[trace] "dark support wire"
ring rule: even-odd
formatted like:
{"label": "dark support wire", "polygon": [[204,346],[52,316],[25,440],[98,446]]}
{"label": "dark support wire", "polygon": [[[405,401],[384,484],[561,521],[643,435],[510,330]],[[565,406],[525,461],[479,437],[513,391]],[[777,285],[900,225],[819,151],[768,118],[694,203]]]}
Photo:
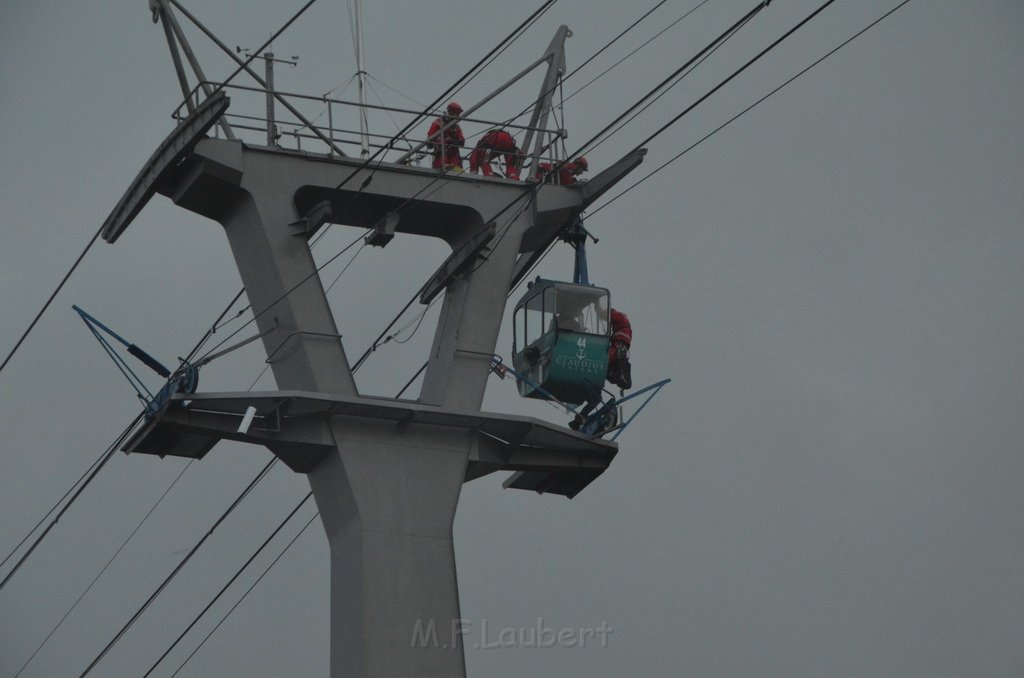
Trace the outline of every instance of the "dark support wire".
{"label": "dark support wire", "polygon": [[741,24],[736,26],[716,43],[713,48],[705,53],[687,70],[681,74],[669,85],[641,107],[630,114],[626,119],[621,121],[606,137],[597,141],[590,147],[589,152],[593,151],[634,120],[641,115],[663,97],[698,67],[720,49],[744,27],[754,16],[750,16]]}
{"label": "dark support wire", "polygon": [[128,544],[170,492],[196,459],[191,459],[183,468],[125,539],[117,550],[108,560],[57,623],[56,623],[15,675],[14,678],[18,678],[30,664],[50,639],[63,624],[123,550],[127,547]]}
{"label": "dark support wire", "polygon": [[181,641],[239,577],[269,544],[301,508],[313,495],[310,491],[281,522],[265,540],[209,602],[195,617],[191,623],[178,636],[167,649],[153,664],[145,674],[144,678],[150,676],[157,667]]}
{"label": "dark support wire", "polygon": [[280,553],[264,570],[260,575],[249,587],[241,597],[228,611],[221,619],[207,634],[204,638],[175,671],[172,675],[172,678],[177,675],[213,634],[234,611],[248,595],[262,580],[266,575],[280,560],[290,548],[305,532],[319,515],[319,511],[311,517],[301,529],[289,542]]}
{"label": "dark support wire", "polygon": [[4,369],[25,340],[71,276],[77,268],[80,263],[96,241],[102,231],[102,226],[92,237],[60,282],[26,329],[4,360],[0,367],[0,373]]}
{"label": "dark support wire", "polygon": [[[745,15],[713,40],[657,85],[583,144],[579,148],[573,155],[581,154],[625,118],[689,68],[707,53],[714,49],[716,45],[726,39],[739,27],[746,23],[757,14],[768,6],[771,0],[762,0]],[[633,149],[639,149],[653,137],[653,135]],[[835,1],[829,0],[829,4]]]}
{"label": "dark support wire", "polygon": [[691,105],[675,116],[652,134],[637,145],[633,150],[639,149],[661,134],[683,117],[747,69],[805,25],[836,1],[834,0],[827,0],[823,4],[780,37],[774,41],[742,66]]}
{"label": "dark support wire", "polygon": [[[699,4],[692,8],[639,46],[631,51],[586,83],[571,93],[566,97],[566,101],[573,98],[576,95],[638,52],[666,32],[698,10],[710,0],[703,0]],[[571,76],[577,72],[591,60],[589,60],[569,74]]]}
{"label": "dark support wire", "polygon": [[704,136],[602,204],[590,213],[591,217],[679,159],[728,126],[778,92],[799,78],[904,6],[911,0],[903,0],[902,2],[834,48],[785,81]]}
{"label": "dark support wire", "polygon": [[57,510],[61,504],[92,471],[97,465],[103,462],[109,451],[109,447],[92,463],[64,494],[35,525],[4,558],[0,563],[0,567],[6,564],[21,547],[31,537],[53,512]]}
{"label": "dark support wire", "polygon": [[109,651],[131,627],[157,597],[184,567],[206,541],[263,478],[277,461],[277,457],[273,457],[213,524],[205,534],[155,590],[86,668],[81,675],[83,677],[91,672]]}
{"label": "dark support wire", "polygon": [[41,534],[37,538],[12,568],[0,583],[0,591],[8,583],[56,524],[98,474],[143,417],[143,413],[140,413],[105,451],[98,463],[94,464],[93,470],[81,484],[67,502]]}
{"label": "dark support wire", "polygon": [[[634,28],[656,10],[664,4],[665,0],[662,0],[613,38],[600,48],[580,65],[558,80],[555,86],[561,89],[563,83],[580,71]],[[619,65],[634,54],[668,30],[688,17],[710,0],[702,0],[699,4],[688,11],[682,16],[674,21],[661,31],[593,78],[568,96],[562,95],[562,105],[578,93]],[[515,115],[505,120],[503,125],[507,125],[524,115],[532,109],[533,105],[525,108]],[[553,92],[553,88],[544,94]],[[565,151],[563,141],[563,156]]]}

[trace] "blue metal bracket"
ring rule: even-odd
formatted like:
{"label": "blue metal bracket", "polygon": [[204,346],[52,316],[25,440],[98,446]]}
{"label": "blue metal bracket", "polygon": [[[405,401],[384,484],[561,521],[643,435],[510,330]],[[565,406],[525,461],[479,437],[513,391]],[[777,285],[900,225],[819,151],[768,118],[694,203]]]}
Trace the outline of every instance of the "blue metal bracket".
{"label": "blue metal bracket", "polygon": [[[671,379],[665,379],[633,392],[627,396],[620,398],[611,397],[587,417],[580,429],[582,433],[596,437],[603,436],[614,431],[611,441],[615,441],[623,431],[639,414],[646,406]],[[648,394],[641,404],[631,416],[621,423],[616,423],[609,427],[602,428],[601,424],[610,420],[614,421],[622,404],[634,399],[644,394]]]}
{"label": "blue metal bracket", "polygon": [[[183,360],[173,373],[161,363],[136,345],[128,341],[113,330],[75,304],[73,309],[77,312],[125,377],[135,390],[139,398],[145,405],[145,411],[147,419],[151,418],[169,402],[172,395],[179,393],[194,393],[198,385],[198,368]],[[150,392],[139,377],[116,351],[100,330],[126,347],[128,352],[167,380],[164,385],[155,395]]]}

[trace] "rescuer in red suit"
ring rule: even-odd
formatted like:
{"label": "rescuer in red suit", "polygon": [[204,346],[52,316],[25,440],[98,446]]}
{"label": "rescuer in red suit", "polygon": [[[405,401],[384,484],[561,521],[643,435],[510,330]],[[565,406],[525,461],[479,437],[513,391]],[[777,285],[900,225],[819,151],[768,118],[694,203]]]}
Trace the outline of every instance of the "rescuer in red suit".
{"label": "rescuer in red suit", "polygon": [[578,182],[577,176],[589,169],[589,163],[585,157],[581,156],[573,161],[567,162],[561,165],[556,174],[552,173],[552,163],[542,162],[538,165],[540,180],[549,183],[553,183],[561,185],[570,185]]}
{"label": "rescuer in red suit", "polygon": [[445,114],[435,119],[428,131],[428,141],[432,147],[433,157],[433,168],[438,169],[462,169],[461,149],[465,142],[465,137],[457,121],[461,116],[463,109],[457,102],[453,101],[448,104]]}
{"label": "rescuer in red suit", "polygon": [[609,363],[607,380],[627,390],[632,387],[631,374],[631,366],[629,360],[629,351],[633,334],[628,317],[623,313],[613,308],[610,310],[612,334],[609,349]]}
{"label": "rescuer in red suit", "polygon": [[512,135],[504,130],[498,129],[485,133],[479,140],[469,158],[470,171],[474,173],[482,172],[485,176],[493,176],[494,172],[491,165],[491,161],[503,153],[505,164],[505,176],[510,179],[519,180],[518,168],[521,157],[521,153]]}
{"label": "rescuer in red suit", "polygon": [[[629,350],[632,339],[632,330],[628,317],[623,313],[613,308],[610,311],[611,329],[612,333],[609,348],[609,362],[607,376],[607,380],[625,390],[632,387],[631,372],[631,366],[629,360]],[[581,429],[592,411],[602,402],[599,389],[594,389],[594,392],[583,405],[569,425],[572,430],[577,431]],[[614,416],[610,415],[610,419],[600,421],[597,426],[597,430],[591,433],[600,433],[615,425]]]}

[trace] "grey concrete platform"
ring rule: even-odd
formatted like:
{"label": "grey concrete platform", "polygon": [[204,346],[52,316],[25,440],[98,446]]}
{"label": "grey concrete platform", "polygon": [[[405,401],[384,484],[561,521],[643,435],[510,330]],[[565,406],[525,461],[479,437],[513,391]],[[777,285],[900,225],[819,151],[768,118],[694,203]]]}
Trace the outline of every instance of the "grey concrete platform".
{"label": "grey concrete platform", "polygon": [[[458,412],[410,401],[362,397],[354,398],[304,391],[276,391],[272,392],[212,393],[173,396],[169,404],[130,438],[122,449],[126,452],[202,459],[222,438],[266,446],[296,472],[310,472],[336,447],[330,424],[340,422],[348,428],[391,426],[398,435],[414,440],[429,428],[461,429],[472,437],[465,481],[497,471],[516,471],[504,486],[573,497],[608,468],[618,450],[616,442],[588,438],[569,429],[529,417],[482,412]],[[249,407],[255,408],[251,423],[245,432],[238,429]]]}

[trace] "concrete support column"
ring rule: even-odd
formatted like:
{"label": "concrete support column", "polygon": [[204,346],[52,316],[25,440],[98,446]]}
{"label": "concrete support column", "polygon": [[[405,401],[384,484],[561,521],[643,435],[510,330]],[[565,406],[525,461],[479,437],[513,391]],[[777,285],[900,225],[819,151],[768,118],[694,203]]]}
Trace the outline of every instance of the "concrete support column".
{"label": "concrete support column", "polygon": [[457,631],[460,617],[452,529],[457,503],[465,474],[471,442],[469,433],[415,426],[396,436],[394,423],[368,422],[355,424],[348,419],[331,427],[339,450],[309,474],[329,541],[331,557],[331,677],[465,677],[464,652]]}

